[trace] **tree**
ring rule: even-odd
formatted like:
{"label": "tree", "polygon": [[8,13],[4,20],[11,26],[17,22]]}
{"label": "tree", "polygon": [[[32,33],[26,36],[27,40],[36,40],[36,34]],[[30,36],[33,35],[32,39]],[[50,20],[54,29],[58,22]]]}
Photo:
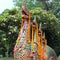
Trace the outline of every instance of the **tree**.
{"label": "tree", "polygon": [[[10,55],[10,53],[13,52],[13,49],[17,38],[20,26],[20,18],[21,20],[20,14],[17,9],[14,8],[10,10],[7,9],[5,10],[4,11],[0,16],[0,29],[1,33],[0,38],[7,50],[9,57]],[[2,32],[3,30],[3,34]],[[19,13],[19,14],[18,15],[18,13]],[[1,18],[1,16],[2,16],[2,17]],[[2,19],[2,20],[1,21],[1,19]]]}
{"label": "tree", "polygon": [[[60,27],[59,26],[60,26],[60,0],[51,0],[51,2],[49,0],[36,0],[42,2],[43,5],[44,5],[44,9],[50,12],[50,13],[53,13],[59,19],[57,20],[57,25],[55,25],[56,26],[55,33],[54,35],[56,35],[54,38],[55,38],[54,41],[56,41],[56,42],[52,42],[52,43],[55,43],[55,45],[54,46],[55,46],[55,48],[54,47],[55,51],[57,52],[58,56],[60,52],[59,51],[60,51],[60,48],[59,49],[60,45],[59,46],[60,38],[59,37],[60,36]],[[49,38],[48,38],[49,39]],[[52,41],[53,41],[53,40]],[[56,43],[57,42],[57,43]]]}
{"label": "tree", "polygon": [[[41,9],[43,5],[41,4],[43,3],[36,1],[38,2],[34,2],[34,0],[25,0],[27,7],[28,10],[31,10],[37,7],[41,7]],[[17,8],[18,7],[21,11],[22,7],[22,0],[13,0]]]}
{"label": "tree", "polygon": [[[57,51],[56,48],[56,46],[60,45],[59,44],[60,39],[59,41],[60,37],[59,39],[60,35],[59,37],[60,34],[59,31],[60,33],[60,28],[58,28],[60,25],[59,26],[60,22],[59,24],[58,21],[54,14],[56,13],[57,14],[55,11],[55,9],[53,13],[52,14],[53,8],[49,8],[53,5],[51,4],[52,5],[48,5],[48,11],[44,10],[43,11],[44,5],[42,3],[44,1],[41,0],[42,2],[38,2],[34,3],[34,0],[30,1],[32,0],[26,0],[27,5],[28,9],[28,10],[33,14],[32,17],[31,21],[32,19],[33,21],[35,14],[37,18],[37,22],[39,23],[42,22],[42,28],[45,33],[46,31],[46,37],[48,41],[48,44],[52,47]],[[22,17],[20,16],[22,16],[21,13],[22,4],[22,0],[14,0],[15,6],[16,4],[17,9],[15,8],[14,8],[10,10],[9,9],[3,10],[5,11],[1,14],[0,15],[0,30],[4,31],[5,32],[1,34],[1,36],[5,34],[5,36],[3,36],[3,39],[0,39],[4,42],[6,43],[4,43],[8,51],[10,52],[9,49],[13,47],[14,47],[18,34],[19,30]],[[46,2],[45,0],[44,2]],[[56,33],[57,31],[57,35]],[[56,44],[57,41],[57,45]]]}

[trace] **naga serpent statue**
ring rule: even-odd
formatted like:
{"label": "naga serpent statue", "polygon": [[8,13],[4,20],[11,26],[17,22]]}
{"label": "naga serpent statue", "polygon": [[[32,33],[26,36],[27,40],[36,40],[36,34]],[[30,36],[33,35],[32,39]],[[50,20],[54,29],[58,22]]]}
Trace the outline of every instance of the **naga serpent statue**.
{"label": "naga serpent statue", "polygon": [[52,48],[47,45],[47,40],[45,39],[45,35],[42,30],[41,27],[41,22],[39,27],[38,24],[36,21],[37,20],[35,15],[34,19],[32,23],[31,20],[30,20],[32,16],[32,14],[28,11],[27,11],[25,3],[25,1],[23,0],[22,13],[22,22],[20,31],[17,39],[16,44],[14,48],[14,60],[57,60],[57,58],[56,54]]}

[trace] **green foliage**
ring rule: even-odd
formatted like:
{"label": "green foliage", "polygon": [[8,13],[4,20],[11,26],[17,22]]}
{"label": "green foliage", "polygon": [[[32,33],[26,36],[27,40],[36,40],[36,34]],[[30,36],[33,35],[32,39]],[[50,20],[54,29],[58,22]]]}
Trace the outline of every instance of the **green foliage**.
{"label": "green foliage", "polygon": [[40,8],[36,8],[32,10],[31,11],[32,15],[33,13],[33,18],[35,14],[37,18],[37,22],[39,23],[42,22],[43,24],[44,29],[47,28],[51,29],[55,29],[56,26],[54,25],[58,23],[55,21],[59,20],[54,16],[56,15],[53,15],[53,14],[46,11],[47,10],[43,10]]}
{"label": "green foliage", "polygon": [[[4,12],[0,15],[0,41],[3,42],[4,45],[9,53],[9,50],[11,50],[11,52],[13,52],[13,47],[14,47],[18,34],[19,31],[19,27],[20,27],[20,20],[21,20],[21,17],[20,18],[21,15],[19,12],[16,8],[14,8],[10,10],[9,9],[4,10]],[[2,16],[2,17],[1,16]],[[2,20],[1,20],[2,19]],[[14,43],[13,42],[14,42]],[[11,50],[12,49],[12,50]]]}
{"label": "green foliage", "polygon": [[10,57],[6,57],[4,58],[0,58],[0,60],[14,60],[14,59]]}
{"label": "green foliage", "polygon": [[[29,9],[27,10],[31,10],[37,7],[41,7],[42,8],[43,7],[42,2],[38,2],[38,0],[35,4],[34,1],[35,0],[25,0],[27,6],[25,6]],[[22,0],[13,0],[16,6],[21,10],[22,8]]]}
{"label": "green foliage", "polygon": [[46,37],[48,41],[48,45],[50,46],[56,51],[57,55],[60,53],[59,51],[60,51],[59,47],[60,45],[60,26],[59,28],[60,24],[58,21],[59,21],[57,17],[56,19],[56,16],[52,13],[49,11],[43,10],[40,8],[36,8],[32,10],[31,9],[31,13],[32,13],[34,17],[36,14],[37,18],[37,22],[39,23],[42,22],[42,28],[45,33],[46,33]]}
{"label": "green foliage", "polygon": [[[20,28],[20,22],[21,22],[22,18],[21,18],[22,15],[21,15],[21,11],[18,10],[19,9],[13,8],[14,9],[8,10],[8,9],[4,10],[4,12],[1,15],[0,17],[2,16],[2,22],[0,22],[1,24],[0,24],[0,30],[2,30],[2,31],[5,32],[1,34],[1,37],[0,38],[2,41],[7,49],[7,50],[12,49],[13,50],[13,47],[14,47],[18,34],[19,31],[19,28]],[[37,22],[39,22],[39,23],[41,22],[44,23],[42,25],[43,26],[43,29],[47,29],[47,28],[51,30],[52,29],[52,30],[55,29],[55,24],[56,24],[57,18],[51,13],[41,9],[41,8],[38,7],[38,8],[36,8],[30,11],[33,15],[32,15],[32,21],[34,19],[34,15],[36,15],[37,16]],[[53,29],[52,27],[54,27]],[[0,18],[1,19],[1,18]],[[52,24],[51,23],[52,23]],[[13,42],[14,42],[14,43]]]}
{"label": "green foliage", "polygon": [[58,19],[54,16],[56,15],[53,15],[53,14],[46,11],[47,10],[43,10],[40,8],[36,8],[32,10],[31,9],[31,13],[34,15],[40,16],[39,17],[40,19],[38,20],[46,20],[53,21],[51,20],[56,20]]}
{"label": "green foliage", "polygon": [[[40,0],[40,3],[38,0],[34,5],[34,0],[26,0],[28,10],[32,13],[32,19],[33,21],[35,14],[37,18],[37,22],[40,24],[41,21],[42,23],[42,28],[45,33],[46,33],[46,37],[48,41],[48,45],[49,45],[54,48],[56,52],[58,51],[59,54],[60,52],[59,53],[60,50],[57,50],[57,48],[56,46],[60,46],[60,42],[59,44],[60,40],[60,22],[59,24],[60,17],[60,12],[59,14],[60,9],[58,3],[56,3],[56,1],[59,2],[58,0],[55,0],[51,3],[46,2],[48,3],[44,3],[47,1],[43,0]],[[3,43],[7,49],[7,50],[12,49],[12,51],[15,44],[18,34],[20,26],[20,25],[22,18],[21,10],[22,6],[22,0],[14,0],[14,3],[17,8],[18,9],[14,8],[10,10],[9,9],[3,10],[5,11],[1,14],[0,15],[0,39]],[[46,9],[46,10],[40,9],[42,8]],[[48,4],[45,6],[43,5]],[[49,11],[46,11],[47,9]],[[59,19],[59,20],[57,19],[58,17]]]}
{"label": "green foliage", "polygon": [[0,15],[0,24],[3,20],[4,16]]}

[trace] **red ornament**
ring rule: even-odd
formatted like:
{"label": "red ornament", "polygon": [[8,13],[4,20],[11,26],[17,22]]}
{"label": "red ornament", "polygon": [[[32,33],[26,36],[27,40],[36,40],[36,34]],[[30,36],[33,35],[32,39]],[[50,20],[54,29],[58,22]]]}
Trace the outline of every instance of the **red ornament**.
{"label": "red ornament", "polygon": [[38,34],[39,35],[41,36],[41,31],[39,29]]}
{"label": "red ornament", "polygon": [[45,44],[45,39],[46,38],[42,37],[42,43]]}
{"label": "red ornament", "polygon": [[34,21],[32,26],[33,26],[34,29],[36,27],[36,23]]}
{"label": "red ornament", "polygon": [[34,52],[31,52],[30,54],[30,58],[33,58],[34,54]]}
{"label": "red ornament", "polygon": [[22,14],[28,15],[26,11],[24,10],[22,10]]}
{"label": "red ornament", "polygon": [[16,52],[18,50],[17,46],[15,46],[13,51]]}

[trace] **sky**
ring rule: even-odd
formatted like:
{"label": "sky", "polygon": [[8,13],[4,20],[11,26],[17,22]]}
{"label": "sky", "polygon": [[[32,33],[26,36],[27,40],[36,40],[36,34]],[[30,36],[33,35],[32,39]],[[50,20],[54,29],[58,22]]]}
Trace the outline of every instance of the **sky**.
{"label": "sky", "polygon": [[[13,0],[0,0],[0,14],[6,9],[12,9],[10,8],[14,7]],[[49,0],[51,1],[53,0]],[[37,0],[35,0],[35,1],[36,1]]]}
{"label": "sky", "polygon": [[6,9],[12,9],[10,8],[14,7],[13,2],[13,0],[0,0],[0,14]]}

